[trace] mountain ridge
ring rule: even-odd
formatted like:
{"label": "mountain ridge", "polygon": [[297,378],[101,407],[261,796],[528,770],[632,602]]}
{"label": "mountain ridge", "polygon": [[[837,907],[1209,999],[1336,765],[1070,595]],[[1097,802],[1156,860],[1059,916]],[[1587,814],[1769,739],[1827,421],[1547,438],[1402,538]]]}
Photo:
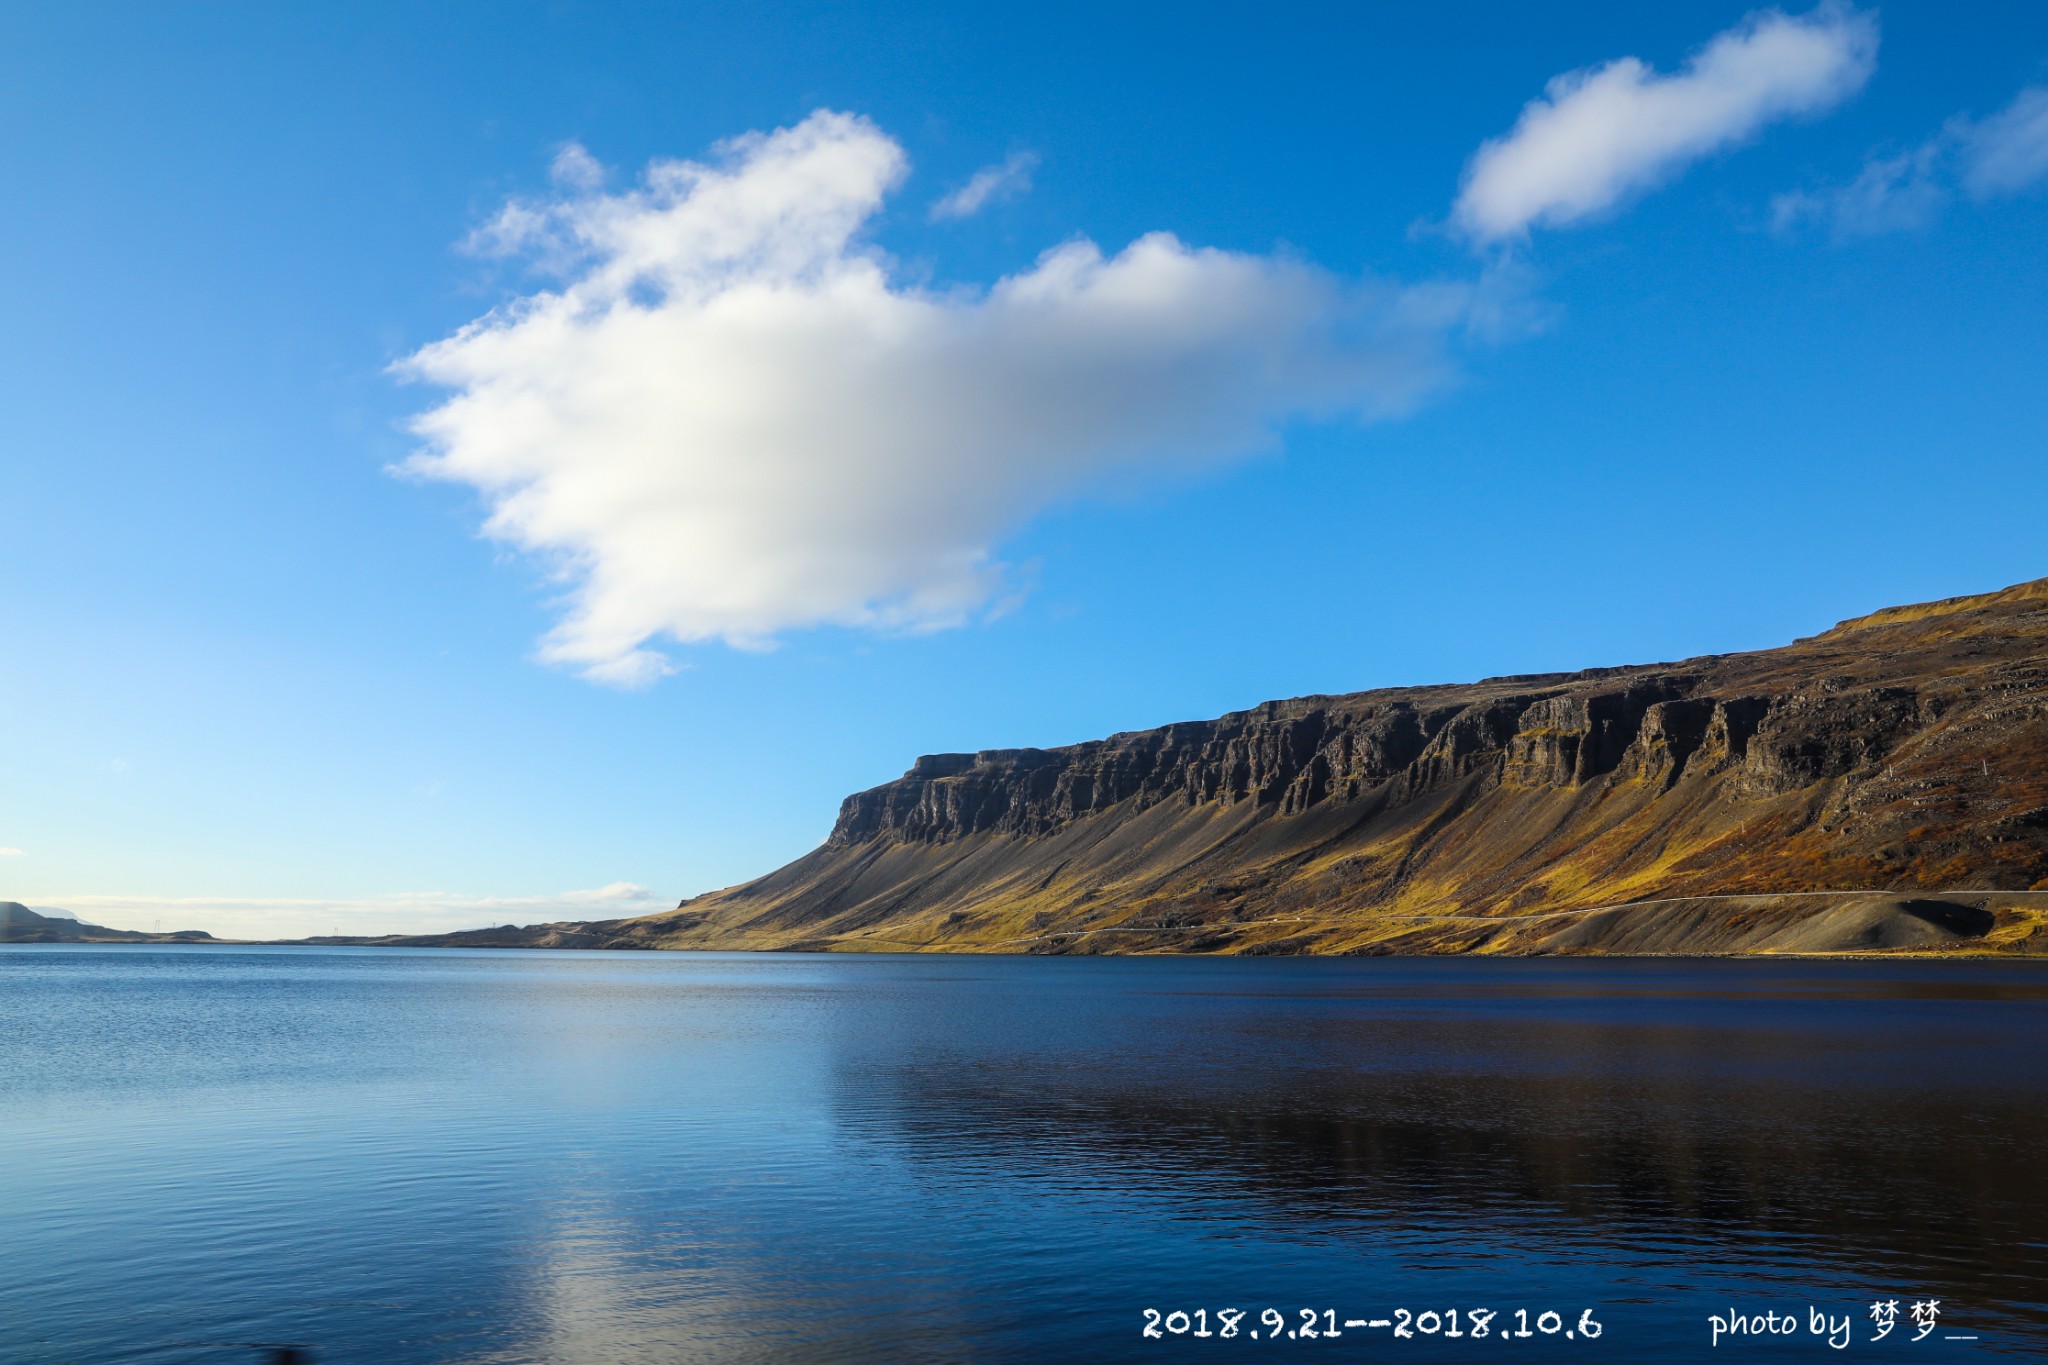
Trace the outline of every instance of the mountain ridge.
{"label": "mountain ridge", "polygon": [[1879,609],[1777,648],[1656,663],[1296,698],[1067,746],[920,756],[902,777],[847,797],[824,844],[785,867],[654,916],[380,941],[532,946],[1052,952],[2048,952],[2048,578],[1992,592]]}

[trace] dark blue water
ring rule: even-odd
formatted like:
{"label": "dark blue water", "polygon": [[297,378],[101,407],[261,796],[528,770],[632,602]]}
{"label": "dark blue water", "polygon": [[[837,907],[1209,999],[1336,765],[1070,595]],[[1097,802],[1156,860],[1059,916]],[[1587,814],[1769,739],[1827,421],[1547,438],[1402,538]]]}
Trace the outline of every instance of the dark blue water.
{"label": "dark blue water", "polygon": [[[64,947],[0,947],[0,1361],[258,1361],[288,1343],[324,1362],[1017,1361],[1160,1359],[1611,1360],[2048,1357],[2048,969],[2024,964],[965,958]],[[1710,1341],[1711,1316],[1797,1313],[1795,1335]],[[1855,1319],[1843,1351],[1810,1332],[1812,1310]],[[1342,1336],[1273,1336],[1267,1307],[1298,1334],[1304,1309]],[[1870,1303],[1897,1299],[1901,1326],[1873,1342]],[[1934,1331],[1913,1343],[1912,1303],[1940,1300]],[[1225,1339],[1220,1309],[1247,1313]],[[1472,1309],[1500,1314],[1477,1337]]]}

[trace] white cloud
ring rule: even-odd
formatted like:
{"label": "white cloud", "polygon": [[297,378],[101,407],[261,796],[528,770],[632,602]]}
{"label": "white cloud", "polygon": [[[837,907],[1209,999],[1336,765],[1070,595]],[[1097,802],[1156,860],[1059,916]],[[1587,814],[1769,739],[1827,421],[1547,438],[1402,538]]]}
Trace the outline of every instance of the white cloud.
{"label": "white cloud", "polygon": [[978,212],[988,204],[1015,197],[1030,191],[1033,173],[1040,159],[1035,152],[1021,151],[1012,154],[1003,162],[979,169],[967,182],[933,203],[929,215],[934,221],[965,218]]}
{"label": "white cloud", "polygon": [[19,857],[26,856],[22,849],[11,847],[0,847],[0,858],[15,857]]}
{"label": "white cloud", "polygon": [[605,179],[604,167],[579,143],[572,141],[561,146],[550,165],[550,177],[557,184],[577,191],[591,191],[599,187]]}
{"label": "white cloud", "polygon": [[1953,130],[1962,147],[1964,186],[1977,197],[2017,193],[2048,177],[2048,88],[2034,87],[2023,90],[2005,109],[1978,124],[1956,124]]}
{"label": "white cloud", "polygon": [[674,670],[655,640],[764,646],[782,632],[825,624],[911,631],[967,622],[1000,590],[999,541],[1038,511],[1107,481],[1180,472],[1274,448],[1277,424],[1299,415],[1377,417],[1405,410],[1448,376],[1441,348],[1476,306],[1472,286],[1395,288],[1340,279],[1296,260],[1188,247],[1165,232],[1145,236],[1113,256],[1076,239],[985,289],[930,290],[896,283],[885,258],[857,237],[908,170],[902,148],[865,119],[821,110],[795,127],[725,143],[715,164],[656,161],[638,189],[512,205],[490,229],[490,241],[565,271],[562,287],[517,300],[406,359],[398,369],[454,391],[414,424],[427,446],[406,468],[478,489],[489,506],[486,534],[538,557],[566,588],[562,616],[539,652],[598,681],[637,685]]}
{"label": "white cloud", "polygon": [[1773,200],[1773,225],[1781,231],[1805,221],[1826,222],[1838,239],[1923,227],[1940,215],[1958,185],[1977,200],[2021,192],[2048,177],[2048,88],[2023,89],[2003,110],[1979,122],[1958,114],[1937,135],[1904,154],[1871,157],[1848,185],[1784,193]]}
{"label": "white cloud", "polygon": [[1850,184],[1813,191],[1794,191],[1776,196],[1772,202],[1773,229],[1784,232],[1804,221],[1825,222],[1839,239],[1921,228],[1937,218],[1950,197],[1941,177],[1944,146],[1938,139],[1898,155],[1871,158]]}
{"label": "white cloud", "polygon": [[595,889],[522,897],[478,897],[436,892],[409,892],[370,897],[281,899],[86,895],[49,897],[82,921],[112,928],[151,931],[161,922],[162,930],[202,929],[222,938],[260,939],[309,937],[339,932],[344,935],[421,934],[513,924],[624,918],[671,908],[674,900],[635,883],[617,882]]}
{"label": "white cloud", "polygon": [[1776,119],[1825,111],[1861,88],[1874,68],[1878,29],[1873,17],[1842,5],[1827,4],[1797,19],[1776,10],[1760,12],[1715,37],[1675,75],[1660,75],[1634,56],[1561,75],[1549,81],[1544,97],[1527,104],[1510,134],[1484,144],[1469,164],[1453,219],[1476,242],[1493,242],[1519,235],[1533,225],[1563,226],[1600,214],[1633,193],[1663,183],[1700,158],[1745,140]]}

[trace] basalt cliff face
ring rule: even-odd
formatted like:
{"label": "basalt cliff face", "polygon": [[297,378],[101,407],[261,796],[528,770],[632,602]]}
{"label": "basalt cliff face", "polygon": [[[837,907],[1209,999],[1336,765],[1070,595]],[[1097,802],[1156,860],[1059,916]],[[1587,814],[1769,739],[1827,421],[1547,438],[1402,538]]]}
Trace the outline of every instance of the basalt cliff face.
{"label": "basalt cliff face", "polygon": [[534,926],[625,946],[1044,951],[1455,952],[2048,951],[2048,579],[1996,593],[1879,611],[1780,649],[1663,664],[1283,700],[1229,715],[1060,748],[925,756],[900,779],[847,798],[824,846],[762,879],[691,900],[667,915],[598,925]]}

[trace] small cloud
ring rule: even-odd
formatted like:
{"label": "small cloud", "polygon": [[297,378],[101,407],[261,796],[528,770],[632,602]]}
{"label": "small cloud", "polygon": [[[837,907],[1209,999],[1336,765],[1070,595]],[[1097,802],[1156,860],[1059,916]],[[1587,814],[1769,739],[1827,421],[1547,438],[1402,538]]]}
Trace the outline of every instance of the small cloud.
{"label": "small cloud", "polygon": [[620,880],[599,888],[563,893],[561,900],[574,904],[616,906],[658,901],[656,893],[645,885]]}
{"label": "small cloud", "polygon": [[1938,217],[1950,196],[1942,181],[1943,145],[1938,139],[1896,156],[1872,158],[1849,185],[1780,194],[1772,200],[1772,227],[1782,233],[1808,221],[1825,222],[1838,239],[1922,228]]}
{"label": "small cloud", "polygon": [[[526,256],[543,269],[559,271],[573,266],[577,247],[565,232],[556,199],[514,198],[507,201],[492,217],[468,233],[458,247],[467,254],[488,258]],[[550,162],[549,180],[564,197],[575,198],[596,195],[606,178],[606,170],[579,142],[564,143]]]}
{"label": "small cloud", "polygon": [[1964,185],[1975,198],[2021,192],[2048,177],[2048,88],[2034,87],[2023,90],[2005,109],[1978,124],[1952,124],[1952,134],[1961,144]]}
{"label": "small cloud", "polygon": [[[665,678],[682,671],[683,665],[657,650],[636,648],[622,654],[587,663],[580,670],[582,676],[588,680],[627,690],[642,690]],[[556,662],[545,647],[541,656],[544,662]]]}
{"label": "small cloud", "polygon": [[1597,216],[1632,195],[1672,179],[1694,161],[1747,140],[1772,121],[1828,110],[1861,89],[1874,69],[1879,34],[1874,16],[1831,2],[1800,18],[1765,10],[1713,38],[1675,75],[1662,75],[1634,56],[1561,75],[1549,81],[1544,96],[1528,104],[1508,135],[1486,142],[1473,157],[1453,213],[1453,221],[1475,242],[1489,243],[1517,237],[1535,225],[1562,227]]}
{"label": "small cloud", "polygon": [[550,178],[556,184],[572,191],[590,192],[601,186],[605,178],[605,168],[578,142],[570,141],[560,148],[550,165]]}
{"label": "small cloud", "polygon": [[1032,186],[1032,173],[1040,162],[1039,155],[1029,151],[1015,152],[1003,162],[980,169],[965,183],[933,204],[928,215],[934,221],[962,219],[973,215],[989,204],[1013,198],[1028,192]]}
{"label": "small cloud", "polygon": [[0,858],[9,858],[26,856],[23,850],[9,846],[0,847]]}
{"label": "small cloud", "polygon": [[1951,118],[1938,134],[1908,152],[1886,156],[1872,155],[1849,184],[1786,192],[1772,200],[1773,229],[1783,232],[1807,222],[1826,223],[1837,240],[1921,228],[1936,220],[1960,188],[1977,200],[2018,193],[2048,178],[2048,88],[2032,87],[2022,90],[2004,109],[1979,122],[1962,115]]}

